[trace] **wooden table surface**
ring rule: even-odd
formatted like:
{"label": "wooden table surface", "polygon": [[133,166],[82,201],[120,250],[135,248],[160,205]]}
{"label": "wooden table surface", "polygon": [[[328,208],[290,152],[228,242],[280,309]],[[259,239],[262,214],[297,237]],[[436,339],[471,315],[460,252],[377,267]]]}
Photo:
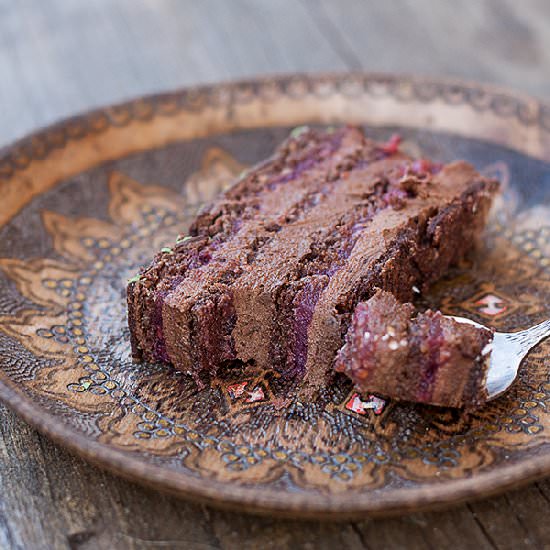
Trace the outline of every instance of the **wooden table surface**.
{"label": "wooden table surface", "polygon": [[[364,69],[451,76],[507,85],[550,100],[550,2],[546,0],[470,0],[459,2],[435,2],[431,0],[396,0],[389,2],[350,0],[100,0],[89,2],[72,0],[0,0],[0,146],[61,117],[133,96],[185,85],[278,72]],[[401,548],[550,548],[550,479],[487,500],[460,505],[443,512],[419,513],[404,517],[343,523],[284,521],[215,510],[159,494],[94,468],[44,438],[0,406],[0,548],[132,548],[363,548],[378,549]]]}

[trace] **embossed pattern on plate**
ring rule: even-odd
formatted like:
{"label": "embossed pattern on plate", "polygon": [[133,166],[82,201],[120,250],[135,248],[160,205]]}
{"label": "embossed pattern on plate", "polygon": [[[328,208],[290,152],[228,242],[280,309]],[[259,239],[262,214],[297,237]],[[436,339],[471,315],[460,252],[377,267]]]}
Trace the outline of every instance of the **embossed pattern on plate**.
{"label": "embossed pattern on plate", "polygon": [[[550,183],[548,110],[539,104],[480,87],[392,77],[346,75],[338,77],[300,77],[218,86],[145,99],[74,119],[13,146],[0,157],[0,184],[7,199],[1,212],[0,267],[0,396],[30,422],[78,452],[121,473],[177,493],[221,504],[245,506],[250,510],[335,517],[402,510],[490,492],[550,471],[550,341],[534,348],[510,392],[474,414],[389,402],[375,395],[359,395],[343,377],[326,390],[319,401],[281,406],[285,390],[275,373],[246,368],[227,371],[201,392],[189,378],[164,366],[131,364],[124,294],[126,282],[150,256],[184,230],[198,207],[217,193],[249,165],[268,155],[294,124],[363,122],[369,134],[382,139],[397,130],[405,137],[404,147],[415,153],[446,161],[462,156],[501,180],[504,190],[494,210],[484,249],[418,300],[419,307],[439,307],[446,313],[465,316],[503,330],[525,328],[549,316],[550,304]],[[458,120],[471,111],[480,123],[467,129]],[[359,118],[358,104],[371,107]],[[517,133],[533,137],[520,143]],[[431,118],[421,124],[423,109]]]}

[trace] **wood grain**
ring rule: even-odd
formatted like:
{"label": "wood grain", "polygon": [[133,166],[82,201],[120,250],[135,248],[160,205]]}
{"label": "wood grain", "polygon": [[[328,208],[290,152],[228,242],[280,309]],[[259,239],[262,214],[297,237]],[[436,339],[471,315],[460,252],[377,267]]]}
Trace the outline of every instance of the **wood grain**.
{"label": "wood grain", "polygon": [[1,434],[4,442],[0,480],[3,490],[0,513],[0,543],[2,548],[52,548],[107,549],[115,547],[134,549],[163,548],[285,549],[298,548],[503,548],[548,548],[548,498],[550,483],[545,481],[500,497],[460,506],[443,512],[419,513],[404,517],[335,524],[324,522],[299,522],[253,517],[206,508],[145,489],[99,470],[52,444],[1,407]]}
{"label": "wood grain", "polygon": [[[100,0],[89,2],[21,0],[16,3],[0,0],[0,142],[4,144],[36,128],[84,109],[159,90],[194,83],[273,72],[361,69],[443,74],[510,85],[544,98],[550,97],[550,5],[544,0],[527,0],[519,5],[509,0],[464,1],[457,5],[420,0],[400,0],[392,3],[316,0],[238,1]],[[463,505],[447,511],[417,514],[406,517],[341,524],[275,520],[213,510],[168,497],[97,470],[43,438],[5,409],[0,407],[0,485],[0,547],[7,548],[374,548],[550,548],[550,480],[488,500]]]}

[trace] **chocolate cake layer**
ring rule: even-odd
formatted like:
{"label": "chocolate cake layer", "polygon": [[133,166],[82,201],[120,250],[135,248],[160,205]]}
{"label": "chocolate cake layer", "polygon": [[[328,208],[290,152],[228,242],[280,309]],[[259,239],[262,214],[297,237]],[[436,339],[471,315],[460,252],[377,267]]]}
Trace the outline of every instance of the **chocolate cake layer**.
{"label": "chocolate cake layer", "polygon": [[128,288],[129,321],[135,358],[164,361],[196,376],[214,373],[222,364],[237,360],[275,369],[290,378],[306,379],[305,387],[312,391],[324,382],[343,339],[356,303],[372,296],[375,286],[391,291],[402,301],[410,298],[413,285],[424,286],[438,278],[450,264],[459,260],[475,241],[484,224],[496,183],[483,178],[468,164],[460,161],[441,168],[426,161],[413,161],[397,151],[395,141],[379,145],[365,138],[359,129],[348,127],[332,131],[307,130],[288,139],[269,160],[252,170],[196,217],[188,236],[157,257]]}
{"label": "chocolate cake layer", "polygon": [[484,384],[489,363],[489,345],[494,337],[490,330],[459,322],[430,310],[414,317],[414,308],[411,303],[400,304],[390,292],[378,291],[372,298],[357,305],[343,346],[339,352],[335,364],[336,371],[343,372],[352,379],[359,391],[377,393],[396,399],[442,406],[474,408],[485,402],[487,395]]}
{"label": "chocolate cake layer", "polygon": [[[300,221],[320,201],[330,195],[332,186],[339,181],[338,174],[358,164],[392,155],[398,157],[399,153],[385,150],[366,140],[360,131],[351,127],[330,132],[313,132],[305,130],[299,135],[293,136],[278,149],[273,157],[244,176],[214,203],[203,210],[192,225],[188,236],[179,239],[175,246],[158,255],[152,263],[128,289],[129,316],[134,356],[138,359],[170,361],[167,354],[162,313],[167,298],[185,279],[188,291],[195,285],[198,291],[221,281],[227,283],[238,277],[264,244],[273,238],[284,225]],[[200,360],[214,363],[215,358],[208,359],[208,354],[182,349],[180,356],[189,362]],[[201,308],[201,300],[186,300],[189,307]],[[187,348],[186,339],[184,335],[176,345],[180,348]],[[207,311],[209,304],[203,304]],[[207,334],[201,334],[203,341]]]}

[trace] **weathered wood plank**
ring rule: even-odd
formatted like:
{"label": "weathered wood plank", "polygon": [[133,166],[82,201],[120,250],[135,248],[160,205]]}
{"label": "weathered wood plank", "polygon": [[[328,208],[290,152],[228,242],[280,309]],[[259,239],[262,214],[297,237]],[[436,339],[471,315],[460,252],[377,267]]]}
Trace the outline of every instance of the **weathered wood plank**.
{"label": "weathered wood plank", "polygon": [[[524,544],[532,544],[532,541],[524,526],[518,517],[513,505],[516,501],[519,502],[524,498],[524,493],[528,493],[531,489],[530,487],[518,492],[514,492],[498,497],[489,500],[471,504],[470,507],[474,516],[483,527],[486,534],[493,542],[496,548],[512,548]],[[534,515],[538,517],[538,511],[530,510]],[[548,513],[543,506],[542,511]]]}
{"label": "weathered wood plank", "polygon": [[2,408],[0,412],[2,440],[0,478],[2,489],[0,524],[0,538],[7,548],[131,548],[181,547],[186,548],[316,548],[495,548],[543,548],[549,541],[547,520],[550,504],[542,492],[548,490],[548,481],[514,492],[507,495],[438,512],[414,514],[402,517],[335,524],[328,522],[299,522],[250,516],[210,509],[157,493],[99,470],[54,445]]}
{"label": "weathered wood plank", "polygon": [[[0,0],[0,68],[3,77],[0,89],[0,124],[3,143],[56,119],[96,106],[122,100],[129,97],[201,82],[276,72],[356,69],[443,74],[506,84],[545,97],[550,96],[550,85],[547,76],[550,65],[550,19],[548,3],[526,0],[519,11],[510,0],[469,0],[451,9],[445,4],[422,1],[400,0],[387,4],[343,0],[337,3],[324,0],[233,2],[218,0],[195,2],[100,0],[92,3],[22,0],[15,6],[8,0]],[[456,24],[457,18],[465,22],[461,25]]]}
{"label": "weathered wood plank", "polygon": [[402,0],[368,3],[345,0],[334,2],[327,0],[302,0],[335,48],[347,62],[349,68],[361,68],[371,70],[416,73],[428,75],[444,75],[503,84],[546,98],[550,96],[550,24],[549,3],[535,0],[527,0],[519,4],[510,0],[468,0],[452,4],[427,0]]}
{"label": "weathered wood plank", "polygon": [[8,0],[0,0],[0,70],[2,77],[0,88],[0,142],[5,143],[35,128],[86,109],[119,101],[131,97],[203,82],[251,76],[263,73],[347,68],[299,2],[285,1],[268,2],[209,0],[200,2],[159,0],[155,2],[130,0],[83,2],[21,0],[16,6]]}
{"label": "weathered wood plank", "polygon": [[218,546],[213,530],[201,507],[171,498],[151,490],[147,490],[91,466],[48,441],[3,408],[1,412],[1,432],[3,444],[0,474],[2,513],[0,520],[0,532],[5,540],[10,541],[10,547],[23,548],[95,548],[100,547],[111,548],[114,540],[126,548],[142,548],[145,540],[176,540],[190,545],[197,544],[214,548]]}

